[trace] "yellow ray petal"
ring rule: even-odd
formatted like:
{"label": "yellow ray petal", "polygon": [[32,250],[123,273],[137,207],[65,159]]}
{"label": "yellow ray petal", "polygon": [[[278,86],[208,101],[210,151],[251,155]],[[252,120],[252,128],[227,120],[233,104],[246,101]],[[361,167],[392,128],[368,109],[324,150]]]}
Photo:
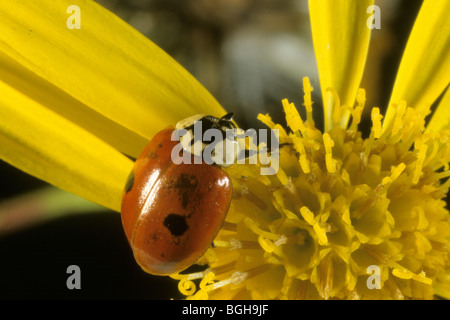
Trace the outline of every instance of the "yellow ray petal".
{"label": "yellow ray petal", "polygon": [[[373,0],[310,0],[309,5],[313,40],[318,67],[325,114],[325,130],[328,131],[333,125],[332,119],[334,103],[332,94],[326,90],[331,87],[336,91],[341,100],[341,105],[353,106],[363,73],[370,39],[370,30],[367,26],[367,20],[370,16],[367,12],[368,7],[373,4]],[[349,113],[347,109],[341,116],[341,125],[348,121]]]}
{"label": "yellow ray petal", "polygon": [[439,104],[434,112],[432,117],[427,127],[427,130],[431,130],[436,131],[446,130],[450,129],[450,91],[448,88]]}
{"label": "yellow ray petal", "polygon": [[120,211],[121,195],[125,182],[133,163],[118,151],[75,124],[44,107],[4,83],[0,82],[0,147],[0,158],[20,169],[67,191],[74,193],[87,199],[114,210]]}
{"label": "yellow ray petal", "polygon": [[[223,109],[201,84],[200,84],[183,68],[158,47],[120,19],[93,1],[83,0],[42,0],[38,1],[16,0],[0,2],[0,50],[30,70],[97,112],[148,139],[157,131],[166,126],[194,113],[206,113],[216,115],[223,115]],[[77,5],[80,10],[80,29],[68,29],[75,17],[76,11],[67,10],[71,5]]]}
{"label": "yellow ray petal", "polygon": [[148,140],[125,128],[103,116],[45,80],[24,67],[0,52],[0,79],[5,83],[14,88],[35,101],[82,127],[106,142],[120,151],[135,158],[137,158],[140,153],[148,142]]}
{"label": "yellow ray petal", "polygon": [[395,111],[394,106],[402,100],[406,101],[408,105],[421,111],[425,112],[444,90],[447,86],[450,80],[450,1],[440,0],[436,1],[432,0],[425,0],[416,20],[406,47],[399,69],[394,86],[384,124],[384,130],[386,130],[393,120]]}

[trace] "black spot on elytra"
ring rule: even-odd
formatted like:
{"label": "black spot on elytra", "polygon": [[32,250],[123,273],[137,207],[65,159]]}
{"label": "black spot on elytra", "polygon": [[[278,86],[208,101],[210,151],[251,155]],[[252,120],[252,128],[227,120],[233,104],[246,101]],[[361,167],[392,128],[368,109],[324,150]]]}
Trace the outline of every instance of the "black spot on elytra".
{"label": "black spot on elytra", "polygon": [[131,191],[134,184],[134,171],[132,170],[129,175],[126,182],[125,188],[125,192],[127,193]]}
{"label": "black spot on elytra", "polygon": [[178,214],[173,213],[169,213],[165,218],[163,222],[163,224],[170,232],[173,236],[178,237],[182,235],[187,231],[188,227],[186,220],[186,217],[183,216]]}
{"label": "black spot on elytra", "polygon": [[159,156],[158,152],[156,151],[158,150],[150,150],[147,155],[147,158],[152,159],[157,159]]}
{"label": "black spot on elytra", "polygon": [[193,175],[184,174],[180,174],[175,184],[175,187],[179,195],[182,206],[186,209],[189,204],[189,202],[190,196],[197,187],[198,186],[198,182],[197,178]]}

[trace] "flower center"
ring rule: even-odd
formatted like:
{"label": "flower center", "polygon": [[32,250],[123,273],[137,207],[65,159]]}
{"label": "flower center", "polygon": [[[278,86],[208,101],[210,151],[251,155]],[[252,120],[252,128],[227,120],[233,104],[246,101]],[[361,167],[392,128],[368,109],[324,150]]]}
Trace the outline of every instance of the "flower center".
{"label": "flower center", "polygon": [[[293,104],[286,100],[282,101],[289,130],[274,123],[267,114],[257,117],[270,128],[279,130],[280,148],[280,168],[275,176],[261,176],[257,165],[235,165],[226,170],[233,179],[234,197],[228,216],[212,247],[199,262],[210,265],[208,269],[197,273],[172,275],[180,280],[179,287],[181,292],[194,298],[281,299],[342,298],[413,297],[428,298],[433,295],[432,284],[448,267],[448,240],[450,233],[449,215],[443,200],[450,184],[448,179],[450,155],[449,133],[426,132],[424,116],[402,102],[398,104],[395,118],[391,126],[383,131],[379,108],[373,108],[371,113],[372,125],[369,138],[364,139],[358,129],[364,108],[365,90],[359,89],[355,108],[340,106],[337,94],[331,90],[335,98],[332,129],[324,134],[314,126],[312,115],[311,85],[306,77],[304,82],[306,117],[304,121]],[[368,271],[375,267],[379,270],[380,289],[372,290],[368,284]],[[346,123],[345,113],[351,113],[351,124]],[[202,279],[197,292],[194,279]]]}

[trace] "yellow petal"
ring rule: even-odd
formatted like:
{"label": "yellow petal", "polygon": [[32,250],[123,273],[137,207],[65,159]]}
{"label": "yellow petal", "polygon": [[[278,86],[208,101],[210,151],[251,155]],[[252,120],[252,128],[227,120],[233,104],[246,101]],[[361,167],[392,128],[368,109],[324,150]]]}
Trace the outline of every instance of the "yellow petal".
{"label": "yellow petal", "polygon": [[402,100],[406,101],[408,105],[424,113],[439,96],[447,86],[450,80],[450,1],[438,0],[425,0],[422,6],[414,25],[404,53],[402,59],[396,79],[390,101],[384,124],[384,130],[386,130],[393,120],[395,111],[395,105]]}
{"label": "yellow petal", "polygon": [[427,130],[439,131],[450,129],[450,90],[447,89],[442,99],[434,112],[429,124],[428,123]]}
{"label": "yellow petal", "polygon": [[[0,2],[0,51],[7,55],[77,100],[108,118],[148,139],[156,132],[169,124],[196,113],[223,115],[223,109],[204,87],[199,83],[183,68],[157,46],[116,16],[92,1],[82,0],[42,0],[38,1],[17,0]],[[80,29],[68,29],[72,22],[76,20],[77,11],[72,11],[72,5],[78,5],[80,16]]]}
{"label": "yellow petal", "polygon": [[137,158],[140,153],[148,142],[147,139],[112,121],[72,97],[63,91],[16,62],[0,52],[0,80],[44,106],[82,127],[106,142],[120,151],[135,158]]}
{"label": "yellow petal", "polygon": [[[332,94],[326,89],[331,88],[336,91],[341,100],[341,104],[349,107],[353,107],[364,69],[370,38],[370,30],[366,24],[371,15],[367,13],[367,8],[373,4],[373,0],[310,0],[309,5],[313,40],[318,67],[325,114],[325,130],[328,131],[333,126],[332,115],[335,101]],[[346,109],[341,116],[340,125],[346,124],[350,113]]]}
{"label": "yellow petal", "polygon": [[120,211],[121,195],[127,177],[132,167],[132,161],[110,146],[83,129],[25,96],[20,92],[5,84],[0,81],[0,146],[0,158],[20,169],[67,191],[74,193],[87,199],[114,210]]}

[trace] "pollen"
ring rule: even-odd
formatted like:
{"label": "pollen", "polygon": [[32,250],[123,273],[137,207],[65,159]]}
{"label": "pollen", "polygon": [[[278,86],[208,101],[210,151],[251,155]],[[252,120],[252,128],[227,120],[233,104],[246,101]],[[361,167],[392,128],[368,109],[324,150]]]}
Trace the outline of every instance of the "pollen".
{"label": "pollen", "polygon": [[[437,295],[450,299],[450,218],[449,212],[445,206],[445,197],[450,186],[450,132],[425,132],[425,118],[405,101],[398,101],[394,118],[389,128],[383,128],[383,118],[378,107],[372,108],[368,114],[372,122],[370,134],[366,139],[359,130],[364,112],[366,96],[364,89],[358,89],[355,106],[340,105],[336,90],[328,89],[334,98],[333,127],[325,133],[316,128],[313,119],[312,86],[307,78],[303,78],[305,119],[293,103],[284,98],[281,103],[286,115],[286,128],[272,121],[269,115],[259,115],[258,119],[271,129],[279,129],[279,169],[276,174],[261,176],[259,164],[236,164],[225,169],[233,180],[233,199],[225,223],[211,246],[197,263],[205,267],[202,272],[173,274],[173,278],[179,280],[179,291],[189,299],[430,299]],[[380,288],[373,288],[367,285],[373,266],[378,267]]]}

